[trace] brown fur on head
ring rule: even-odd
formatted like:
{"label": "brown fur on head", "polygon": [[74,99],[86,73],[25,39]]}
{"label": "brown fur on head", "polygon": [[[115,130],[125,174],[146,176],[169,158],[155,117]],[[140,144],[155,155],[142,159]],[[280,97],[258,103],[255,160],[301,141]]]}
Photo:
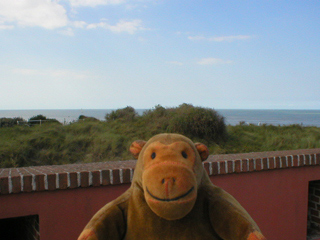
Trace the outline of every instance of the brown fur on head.
{"label": "brown fur on head", "polygon": [[197,191],[203,176],[204,172],[201,162],[208,158],[208,149],[204,144],[198,143],[194,144],[190,139],[178,134],[160,134],[153,137],[147,142],[139,140],[132,143],[130,150],[134,157],[138,158],[133,181],[142,187],[147,204],[154,213],[163,218],[169,220],[174,220],[182,218],[190,212],[194,205],[197,197]]}

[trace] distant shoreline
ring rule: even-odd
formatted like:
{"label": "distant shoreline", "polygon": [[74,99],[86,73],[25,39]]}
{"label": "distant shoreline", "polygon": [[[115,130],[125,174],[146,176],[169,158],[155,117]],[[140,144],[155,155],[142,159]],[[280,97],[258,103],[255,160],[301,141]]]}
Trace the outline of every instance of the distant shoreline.
{"label": "distant shoreline", "polygon": [[[218,113],[224,117],[227,125],[236,125],[240,122],[250,124],[287,125],[297,124],[305,126],[315,126],[320,127],[320,110],[279,109],[271,110],[273,109],[215,109]],[[105,115],[115,109],[37,109],[32,110],[0,110],[0,118],[8,117],[6,118],[20,117],[26,120],[34,116],[41,114],[49,118],[53,118],[63,123],[66,122],[66,123],[78,120],[79,116],[83,115],[96,118],[100,120],[104,120]],[[149,109],[134,109],[140,114]]]}

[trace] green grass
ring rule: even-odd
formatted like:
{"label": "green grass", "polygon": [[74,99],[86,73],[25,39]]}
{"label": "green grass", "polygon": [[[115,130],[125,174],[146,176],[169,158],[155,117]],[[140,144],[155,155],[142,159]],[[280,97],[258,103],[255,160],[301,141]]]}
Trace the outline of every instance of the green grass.
{"label": "green grass", "polygon": [[15,167],[75,163],[108,161],[133,159],[127,150],[133,141],[139,139],[147,140],[154,135],[163,132],[177,132],[186,135],[196,142],[200,141],[208,146],[211,154],[235,153],[312,148],[320,148],[320,128],[314,127],[303,127],[299,125],[281,126],[262,125],[264,126],[249,125],[225,126],[222,117],[217,115],[212,109],[197,108],[190,105],[182,105],[177,108],[166,109],[160,106],[147,112],[142,117],[132,113],[132,108],[128,108],[129,118],[123,110],[120,114],[113,113],[107,121],[100,121],[90,118],[66,126],[56,123],[37,125],[31,127],[25,126],[0,127],[0,167]]}
{"label": "green grass", "polygon": [[281,126],[264,125],[260,126],[253,125],[245,126],[238,125],[236,126],[228,126],[228,132],[229,136],[227,141],[222,146],[222,152],[225,153],[253,152],[262,151],[290,150],[297,149],[320,148],[320,128],[314,127],[303,127],[299,125]]}

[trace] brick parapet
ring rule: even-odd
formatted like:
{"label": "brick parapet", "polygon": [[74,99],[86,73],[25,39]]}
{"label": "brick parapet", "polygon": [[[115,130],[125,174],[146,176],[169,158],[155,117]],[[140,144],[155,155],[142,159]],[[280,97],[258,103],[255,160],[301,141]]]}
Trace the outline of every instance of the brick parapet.
{"label": "brick parapet", "polygon": [[[134,160],[126,161],[114,161],[93,163],[44,166],[16,168],[6,168],[0,169],[0,194],[7,194],[41,191],[48,191],[68,189],[92,187],[130,183],[132,179],[136,161]],[[202,164],[210,176],[228,174],[235,174],[271,170],[276,170],[288,168],[312,166],[320,165],[320,149],[306,149],[302,150],[262,152],[235,154],[209,155],[211,156]]]}

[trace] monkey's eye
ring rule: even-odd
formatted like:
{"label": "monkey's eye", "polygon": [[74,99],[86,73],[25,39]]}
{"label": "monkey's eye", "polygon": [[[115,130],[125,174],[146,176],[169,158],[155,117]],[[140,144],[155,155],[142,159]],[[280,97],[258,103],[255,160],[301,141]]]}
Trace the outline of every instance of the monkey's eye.
{"label": "monkey's eye", "polygon": [[184,158],[187,159],[188,156],[186,152],[184,151],[181,152],[181,153]]}
{"label": "monkey's eye", "polygon": [[154,151],[151,155],[151,157],[153,160],[156,156],[156,153]]}

